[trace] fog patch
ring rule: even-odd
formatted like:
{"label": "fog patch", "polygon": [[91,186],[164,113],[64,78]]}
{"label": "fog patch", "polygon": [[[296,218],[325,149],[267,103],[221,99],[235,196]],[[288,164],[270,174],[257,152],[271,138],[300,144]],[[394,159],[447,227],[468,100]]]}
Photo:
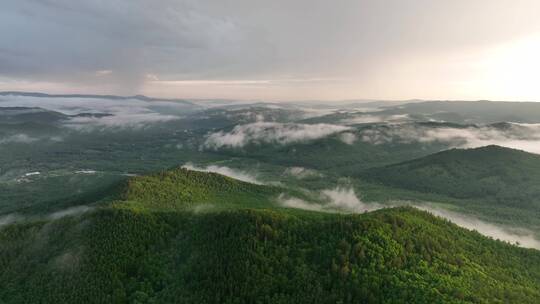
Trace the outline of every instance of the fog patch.
{"label": "fog patch", "polygon": [[343,119],[339,123],[347,125],[362,124],[377,123],[390,122],[403,122],[410,121],[410,118],[408,114],[399,114],[393,115],[375,114],[377,113],[369,114],[360,114],[355,116]]}
{"label": "fog patch", "polygon": [[540,124],[520,124],[508,123],[503,126],[496,127],[492,125],[477,127],[456,128],[450,127],[435,127],[415,126],[411,125],[407,126],[402,125],[398,126],[388,126],[372,129],[362,131],[360,137],[362,141],[377,145],[395,142],[400,143],[445,143],[456,148],[475,148],[490,145],[497,145],[510,148],[519,149],[529,152],[540,154]]}
{"label": "fog patch", "polygon": [[195,106],[180,102],[170,101],[144,100],[133,98],[109,99],[105,98],[63,97],[65,98],[20,96],[8,96],[10,98],[0,99],[0,107],[18,107],[41,108],[61,113],[70,116],[65,120],[64,125],[77,130],[93,130],[97,128],[123,128],[127,127],[132,128],[141,128],[148,124],[173,120],[180,118],[191,110]]}
{"label": "fog patch", "polygon": [[235,169],[224,166],[210,165],[211,166],[201,167],[197,166],[191,163],[186,163],[181,167],[189,170],[203,172],[211,172],[216,173],[236,179],[242,181],[260,185],[264,183],[258,181],[254,175]]}
{"label": "fog patch", "polygon": [[313,177],[320,177],[323,175],[315,170],[302,167],[291,167],[286,169],[285,168],[284,175],[287,175],[295,177],[299,179],[301,179]]}
{"label": "fog patch", "polygon": [[279,204],[285,207],[300,209],[314,211],[324,211],[324,207],[320,204],[308,202],[302,199],[294,197],[289,196],[283,193],[278,196],[277,200]]}
{"label": "fog patch", "polygon": [[274,143],[281,144],[287,144],[295,142],[302,142],[326,137],[333,134],[349,130],[352,128],[344,126],[328,124],[305,124],[287,123],[265,122],[256,122],[248,124],[235,126],[230,132],[224,132],[222,131],[210,134],[206,139],[204,146],[208,148],[218,149],[223,147],[240,148],[248,144]]}
{"label": "fog patch", "polygon": [[24,220],[24,217],[20,215],[15,213],[11,213],[3,216],[0,216],[0,227],[12,224],[18,222],[20,222]]}
{"label": "fog patch", "polygon": [[52,260],[53,266],[57,269],[64,271],[73,271],[77,269],[81,263],[82,249],[79,248],[77,251],[68,251],[56,257]]}
{"label": "fog patch", "polygon": [[81,205],[82,206],[71,207],[63,210],[57,211],[48,215],[47,218],[53,220],[59,219],[64,217],[77,215],[85,213],[93,209],[93,208],[87,206]]}
{"label": "fog patch", "polygon": [[39,140],[39,138],[29,136],[29,135],[22,133],[20,134],[16,134],[12,135],[2,138],[0,138],[0,144],[15,143],[23,143],[25,144],[32,143]]}
{"label": "fog patch", "polygon": [[313,201],[317,201],[315,202],[307,201],[296,197],[292,197],[285,194],[280,194],[277,199],[278,203],[283,206],[286,207],[302,209],[313,211],[336,212],[361,213],[372,211],[385,207],[376,203],[365,203],[360,200],[353,189],[350,187],[339,187],[323,190],[318,193]]}
{"label": "fog patch", "polygon": [[157,113],[150,112],[132,113],[125,112],[111,116],[95,117],[74,117],[64,124],[71,128],[81,131],[92,131],[97,129],[110,128],[114,128],[118,129],[129,128],[141,129],[152,123],[165,122],[179,119],[179,117],[171,115],[164,115]]}
{"label": "fog patch", "polygon": [[509,230],[490,223],[485,222],[475,218],[454,212],[435,208],[428,206],[413,205],[414,207],[428,212],[432,214],[446,219],[461,227],[465,228],[469,230],[474,230],[485,236],[504,241],[526,248],[540,249],[540,241],[535,238],[532,232],[522,229],[518,232],[509,231]]}
{"label": "fog patch", "polygon": [[333,188],[321,191],[314,199],[309,201],[295,197],[290,196],[282,193],[278,196],[277,201],[281,206],[292,208],[302,209],[311,211],[328,212],[362,213],[374,211],[379,209],[400,206],[409,205],[418,209],[426,211],[436,216],[442,217],[463,228],[476,231],[485,236],[498,240],[504,241],[521,247],[528,248],[540,249],[540,242],[531,231],[521,228],[511,228],[501,227],[495,224],[489,223],[470,216],[430,206],[414,204],[407,202],[396,202],[382,205],[374,202],[366,203],[359,199],[355,192],[352,188],[342,187]]}
{"label": "fog patch", "polygon": [[353,142],[356,142],[358,138],[357,137],[354,133],[349,132],[345,132],[341,134],[340,133],[339,139],[346,144],[351,145],[355,143]]}

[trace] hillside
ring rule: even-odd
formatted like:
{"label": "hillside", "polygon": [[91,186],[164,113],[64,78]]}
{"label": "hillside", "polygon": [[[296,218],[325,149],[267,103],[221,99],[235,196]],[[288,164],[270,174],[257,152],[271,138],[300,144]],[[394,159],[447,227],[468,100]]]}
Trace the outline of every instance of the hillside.
{"label": "hillside", "polygon": [[410,161],[368,170],[362,173],[362,177],[390,185],[423,192],[430,192],[443,194],[458,198],[492,198],[500,203],[511,204],[516,207],[540,209],[540,204],[537,200],[540,194],[540,156],[517,150],[495,146],[487,146],[474,149],[452,149]]}
{"label": "hillside", "polygon": [[[310,303],[537,303],[540,296],[540,253],[489,239],[423,212],[410,208],[387,209],[360,215],[342,215],[278,208],[270,202],[278,188],[248,184],[218,175],[177,169],[172,171],[132,179],[126,186],[122,200],[96,208],[92,211],[54,220],[50,217],[6,226],[0,229],[0,303]],[[195,208],[211,204],[224,208]],[[251,209],[250,201],[260,208]]]}
{"label": "hillside", "polygon": [[417,159],[387,166],[368,169],[357,175],[364,180],[386,186],[414,191],[428,195],[434,195],[433,200],[438,201],[442,200],[438,196],[448,197],[447,203],[458,206],[463,210],[472,212],[477,216],[493,221],[520,226],[525,226],[538,233],[540,222],[540,156],[517,150],[495,146],[488,146],[474,149],[454,149],[441,152]]}

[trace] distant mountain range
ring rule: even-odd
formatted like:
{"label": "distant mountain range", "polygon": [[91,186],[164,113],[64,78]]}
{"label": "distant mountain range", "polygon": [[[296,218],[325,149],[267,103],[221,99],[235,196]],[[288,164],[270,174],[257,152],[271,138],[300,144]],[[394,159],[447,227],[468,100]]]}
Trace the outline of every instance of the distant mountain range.
{"label": "distant mountain range", "polygon": [[51,94],[32,92],[8,91],[3,91],[5,92],[0,92],[0,96],[20,96],[31,97],[54,98],[92,98],[99,99],[122,100],[127,100],[132,99],[144,101],[163,101],[184,103],[188,105],[195,105],[187,100],[181,99],[153,98],[142,95],[127,96],[107,95],[85,94]]}

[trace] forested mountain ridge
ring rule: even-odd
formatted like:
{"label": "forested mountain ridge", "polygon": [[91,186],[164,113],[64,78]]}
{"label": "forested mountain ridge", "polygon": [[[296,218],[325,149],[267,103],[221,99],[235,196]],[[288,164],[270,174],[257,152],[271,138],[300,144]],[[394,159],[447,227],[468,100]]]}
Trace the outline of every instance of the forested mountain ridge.
{"label": "forested mountain ridge", "polygon": [[510,204],[516,207],[540,209],[540,202],[538,198],[540,194],[540,156],[522,151],[493,145],[474,149],[452,149],[417,159],[383,167],[369,169],[361,173],[361,177],[390,185],[423,192],[439,193],[458,198],[489,198],[501,203]]}
{"label": "forested mountain ridge", "polygon": [[[171,171],[130,179],[117,202],[101,205],[92,211],[54,220],[50,218],[13,224],[0,228],[0,301],[6,303],[358,303],[536,303],[540,298],[540,253],[489,239],[426,213],[409,207],[386,209],[364,214],[350,215],[312,212],[278,207],[270,199],[283,189],[241,182],[215,174],[176,169]],[[196,207],[211,205],[223,207],[204,209]]]}

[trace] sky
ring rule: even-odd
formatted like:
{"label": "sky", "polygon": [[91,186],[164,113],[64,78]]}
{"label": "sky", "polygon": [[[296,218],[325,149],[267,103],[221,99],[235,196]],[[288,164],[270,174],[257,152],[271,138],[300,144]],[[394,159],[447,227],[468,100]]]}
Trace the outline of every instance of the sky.
{"label": "sky", "polygon": [[244,99],[249,100],[433,99],[540,101],[540,17],[540,1],[536,0],[294,0],[261,1],[257,0],[95,0],[83,1],[61,0],[2,0],[0,13],[0,90],[17,90],[56,93],[82,93],[127,95],[142,94],[159,97]]}

